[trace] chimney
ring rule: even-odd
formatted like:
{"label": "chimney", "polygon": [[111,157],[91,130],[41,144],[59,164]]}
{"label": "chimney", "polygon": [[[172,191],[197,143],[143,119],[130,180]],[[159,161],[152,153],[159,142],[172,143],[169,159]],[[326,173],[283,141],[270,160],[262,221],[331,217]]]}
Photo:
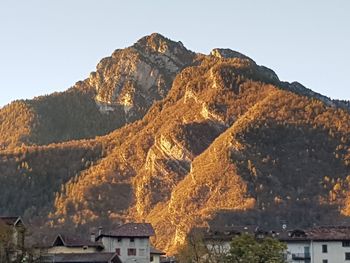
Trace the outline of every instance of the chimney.
{"label": "chimney", "polygon": [[103,228],[101,225],[98,229],[98,236],[100,236],[102,234]]}
{"label": "chimney", "polygon": [[281,222],[282,226],[282,230],[285,231],[287,230],[287,221],[286,220],[282,220]]}
{"label": "chimney", "polygon": [[91,241],[94,242],[96,241],[96,236],[94,232],[91,232]]}

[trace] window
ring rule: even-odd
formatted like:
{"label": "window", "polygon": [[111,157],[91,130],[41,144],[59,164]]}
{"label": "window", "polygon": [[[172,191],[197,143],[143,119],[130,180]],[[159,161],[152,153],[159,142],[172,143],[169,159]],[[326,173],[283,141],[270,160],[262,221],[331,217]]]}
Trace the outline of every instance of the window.
{"label": "window", "polygon": [[146,253],[145,249],[139,249],[139,256],[144,257]]}
{"label": "window", "polygon": [[128,251],[128,256],[136,256],[136,249],[134,248],[129,248]]}
{"label": "window", "polygon": [[322,251],[323,253],[327,253],[328,252],[328,248],[327,245],[323,244],[325,245],[322,245]]}
{"label": "window", "polygon": [[343,247],[350,247],[350,241],[343,241],[342,244]]}
{"label": "window", "polygon": [[122,242],[122,238],[118,238],[118,240],[117,238],[118,242]]}
{"label": "window", "polygon": [[346,253],[345,254],[345,260],[350,260],[350,253],[348,252]]}
{"label": "window", "polygon": [[153,262],[154,260],[154,258],[152,254],[150,257],[150,261]]}
{"label": "window", "polygon": [[120,248],[116,248],[115,251],[118,256],[122,255],[120,253]]}
{"label": "window", "polygon": [[130,238],[130,242],[134,242],[135,241],[134,238]]}
{"label": "window", "polygon": [[322,260],[322,263],[328,263],[328,261],[329,260],[326,259]]}

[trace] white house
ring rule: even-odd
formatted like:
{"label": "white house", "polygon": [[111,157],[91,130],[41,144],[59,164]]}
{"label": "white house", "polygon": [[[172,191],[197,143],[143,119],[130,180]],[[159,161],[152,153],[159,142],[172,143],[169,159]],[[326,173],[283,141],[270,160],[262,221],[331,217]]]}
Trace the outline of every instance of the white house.
{"label": "white house", "polygon": [[164,255],[165,255],[165,253],[151,246],[150,251],[150,263],[160,263],[161,261],[161,256]]}
{"label": "white house", "polygon": [[203,229],[201,231],[205,230],[203,236],[207,247],[211,254],[216,255],[214,254],[220,255],[228,253],[232,239],[237,236],[245,233],[253,235],[258,239],[262,239],[266,237],[273,237],[287,244],[286,258],[288,263],[350,263],[350,226],[332,226],[314,227],[307,230],[298,229],[287,231],[288,230],[274,231],[264,231],[258,227],[248,226],[224,226],[220,227]]}
{"label": "white house", "polygon": [[346,226],[329,226],[325,227],[315,227],[305,231],[299,230],[288,231],[285,233],[281,233],[279,239],[287,243],[288,262],[295,263],[300,263],[298,262],[307,263],[345,263],[350,262],[350,227]]}
{"label": "white house", "polygon": [[104,247],[104,252],[109,252],[118,254],[119,257],[123,263],[149,263],[151,259],[151,252],[150,237],[155,235],[154,229],[151,224],[147,223],[128,223],[118,227],[112,231],[107,233],[100,232],[95,241],[101,242]]}

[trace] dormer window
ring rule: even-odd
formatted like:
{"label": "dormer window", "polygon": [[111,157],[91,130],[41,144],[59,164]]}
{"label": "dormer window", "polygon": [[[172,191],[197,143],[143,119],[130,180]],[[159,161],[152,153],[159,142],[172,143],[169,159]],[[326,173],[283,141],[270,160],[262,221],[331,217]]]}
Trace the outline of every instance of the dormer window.
{"label": "dormer window", "polygon": [[288,233],[288,235],[292,237],[299,237],[297,238],[305,237],[307,236],[305,232],[306,231],[300,230],[295,230]]}

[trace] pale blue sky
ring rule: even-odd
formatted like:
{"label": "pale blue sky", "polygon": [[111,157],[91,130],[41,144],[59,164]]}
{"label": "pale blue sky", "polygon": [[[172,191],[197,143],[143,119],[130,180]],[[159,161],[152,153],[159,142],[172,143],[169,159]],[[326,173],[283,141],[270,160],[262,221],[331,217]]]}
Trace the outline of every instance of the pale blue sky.
{"label": "pale blue sky", "polygon": [[178,0],[174,1],[156,0],[124,0],[0,0],[0,106],[16,99],[33,97],[67,89],[77,81],[86,78],[101,58],[110,55],[114,49],[132,45],[139,38],[153,32],[158,32],[174,40],[181,40],[187,48],[197,52],[208,53],[214,47],[227,47],[241,52],[253,58],[258,64],[262,64],[274,70],[282,80],[292,81],[297,80],[309,88],[333,98],[350,99],[349,77],[350,73],[350,0],[246,0],[242,1],[228,0]]}

